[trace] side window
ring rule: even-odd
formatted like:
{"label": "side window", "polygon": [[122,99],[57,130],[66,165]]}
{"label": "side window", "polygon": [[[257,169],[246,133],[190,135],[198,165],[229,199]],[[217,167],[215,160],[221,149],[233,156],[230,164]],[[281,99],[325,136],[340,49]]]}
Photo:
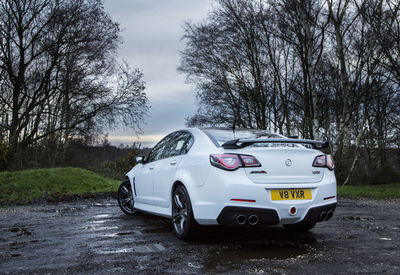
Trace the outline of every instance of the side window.
{"label": "side window", "polygon": [[188,138],[185,142],[182,148],[181,154],[187,154],[192,146],[194,142],[194,139],[190,134]]}
{"label": "side window", "polygon": [[166,147],[164,151],[163,158],[166,158],[175,156],[187,153],[193,143],[193,139],[191,135],[189,133],[185,132],[177,132],[176,134],[171,140]]}
{"label": "side window", "polygon": [[167,136],[154,146],[147,158],[146,162],[150,162],[155,161],[161,159],[166,147],[169,143],[170,141],[173,137],[175,133],[173,133]]}

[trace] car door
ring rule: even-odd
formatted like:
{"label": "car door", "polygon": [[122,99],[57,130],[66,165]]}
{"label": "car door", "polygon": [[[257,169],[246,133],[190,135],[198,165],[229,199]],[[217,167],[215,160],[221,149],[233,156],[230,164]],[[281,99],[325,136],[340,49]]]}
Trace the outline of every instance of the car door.
{"label": "car door", "polygon": [[158,161],[154,169],[153,175],[154,197],[154,205],[162,207],[169,207],[170,199],[170,195],[171,187],[175,178],[175,174],[180,162],[184,156],[189,150],[193,142],[193,137],[189,132],[185,131],[174,132],[175,135],[170,139],[163,152],[162,159]]}
{"label": "car door", "polygon": [[154,205],[154,201],[153,178],[156,165],[157,167],[157,162],[162,158],[163,152],[168,142],[172,137],[172,135],[168,135],[157,144],[153,148],[145,160],[145,161],[140,169],[142,169],[135,175],[134,182],[134,190],[137,203],[138,202],[146,204]]}

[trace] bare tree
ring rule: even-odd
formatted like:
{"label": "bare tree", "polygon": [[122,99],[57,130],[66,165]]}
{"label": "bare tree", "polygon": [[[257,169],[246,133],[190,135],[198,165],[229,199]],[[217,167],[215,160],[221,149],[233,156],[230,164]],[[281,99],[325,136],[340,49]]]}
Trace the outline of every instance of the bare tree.
{"label": "bare tree", "polygon": [[119,27],[103,10],[102,2],[97,0],[60,1],[50,0],[8,0],[0,2],[0,104],[1,130],[6,134],[9,147],[9,159],[12,160],[18,152],[29,146],[45,139],[64,141],[73,135],[97,130],[107,124],[112,125],[120,121],[137,128],[147,109],[147,102],[140,71],[115,66],[115,50],[118,44]]}
{"label": "bare tree", "polygon": [[[200,106],[197,114],[187,120],[191,125],[230,125],[234,123],[240,127],[252,127],[312,138],[329,138],[332,142],[331,150],[337,160],[339,179],[348,184],[356,168],[367,174],[371,171],[388,171],[387,149],[399,146],[400,99],[399,94],[399,70],[400,50],[399,16],[400,3],[388,0],[337,0],[322,0],[316,1],[302,0],[265,1],[221,0],[205,22],[198,24],[186,24],[184,39],[187,43],[182,55],[182,61],[179,70],[187,74],[189,80],[197,85]],[[367,164],[362,167],[358,164],[361,158]]]}

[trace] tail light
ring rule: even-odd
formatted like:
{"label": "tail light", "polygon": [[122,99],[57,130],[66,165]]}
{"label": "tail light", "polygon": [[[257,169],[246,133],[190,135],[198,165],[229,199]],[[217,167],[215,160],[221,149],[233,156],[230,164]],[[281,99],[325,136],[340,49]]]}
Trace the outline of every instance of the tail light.
{"label": "tail light", "polygon": [[210,155],[210,161],[212,165],[218,168],[225,170],[233,171],[241,167],[260,167],[261,165],[259,161],[253,156],[249,155],[231,154],[214,154]]}
{"label": "tail light", "polygon": [[315,158],[313,163],[313,167],[326,167],[330,170],[333,170],[335,167],[333,159],[334,158],[330,155],[320,155]]}

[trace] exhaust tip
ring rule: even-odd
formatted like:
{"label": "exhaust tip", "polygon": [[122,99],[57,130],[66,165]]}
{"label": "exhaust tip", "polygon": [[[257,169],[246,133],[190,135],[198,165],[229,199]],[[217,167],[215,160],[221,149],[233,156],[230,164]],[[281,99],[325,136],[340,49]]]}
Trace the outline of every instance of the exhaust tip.
{"label": "exhaust tip", "polygon": [[326,219],[326,221],[330,220],[333,216],[333,211],[329,211],[327,214]]}
{"label": "exhaust tip", "polygon": [[259,221],[258,216],[254,215],[251,215],[248,219],[248,221],[250,225],[254,225],[258,224]]}
{"label": "exhaust tip", "polygon": [[326,219],[327,215],[327,213],[326,212],[322,212],[320,215],[320,221],[324,221]]}
{"label": "exhaust tip", "polygon": [[240,214],[236,216],[235,219],[236,223],[240,225],[244,225],[246,222],[246,217],[244,215]]}

